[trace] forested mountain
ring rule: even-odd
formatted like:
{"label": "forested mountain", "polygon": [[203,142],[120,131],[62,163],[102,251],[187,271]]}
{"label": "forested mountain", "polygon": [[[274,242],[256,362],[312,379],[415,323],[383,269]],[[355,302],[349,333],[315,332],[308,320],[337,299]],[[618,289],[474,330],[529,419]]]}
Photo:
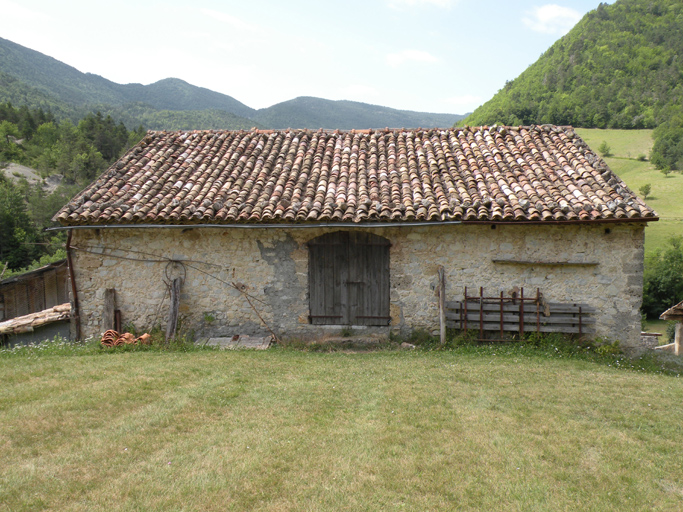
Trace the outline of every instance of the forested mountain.
{"label": "forested mountain", "polygon": [[312,97],[300,97],[280,103],[267,108],[258,110],[251,118],[266,126],[276,129],[295,128],[315,128],[338,129],[342,130],[393,127],[417,128],[422,127],[448,127],[458,120],[464,117],[450,114],[435,114],[393,109],[376,105],[350,101],[335,101]]}
{"label": "forested mountain", "polygon": [[135,84],[118,84],[95,74],[83,73],[74,68],[55,59],[7,40],[0,38],[0,70],[22,82],[58,100],[75,106],[96,105],[120,106],[130,103],[142,102],[161,110],[201,110],[210,109],[223,110],[245,118],[252,114],[254,110],[229,96],[189,84],[179,79],[168,78],[149,85]]}
{"label": "forested mountain", "polygon": [[484,124],[498,122],[509,124],[546,123],[604,128],[653,128],[669,117],[672,109],[680,112],[683,97],[683,3],[679,0],[619,0],[612,5],[602,4],[595,10],[590,12],[567,34],[550,47],[541,57],[518,77],[511,81],[490,100],[472,113],[465,121],[470,124]]}
{"label": "forested mountain", "polygon": [[464,116],[450,114],[436,114],[405,111],[350,101],[334,101],[317,98],[299,98],[259,110],[254,109],[227,95],[192,85],[178,78],[168,78],[149,85],[135,84],[118,84],[97,75],[82,72],[53,58],[4,39],[0,38],[0,102],[10,101],[15,105],[25,105],[50,110],[59,118],[68,118],[76,122],[89,112],[101,112],[123,121],[129,129],[141,124],[147,129],[248,129],[253,127],[266,128],[334,128],[435,127],[450,126]]}
{"label": "forested mountain", "polygon": [[[51,112],[56,116],[63,119],[68,118],[74,121],[82,116],[76,107],[57,99],[53,96],[34,87],[30,86],[18,79],[6,73],[0,71],[0,102],[9,102],[15,105],[22,105],[31,108],[38,108]],[[3,67],[0,63],[0,69]]]}
{"label": "forested mountain", "polygon": [[[554,124],[604,128],[654,128],[662,125],[683,126],[683,3],[679,0],[618,0],[612,5],[602,4],[595,10],[590,12],[567,34],[550,47],[540,58],[519,76],[505,85],[492,99],[474,111],[464,122],[471,125],[494,124]],[[659,162],[654,152],[652,161],[661,167],[677,168],[676,158]],[[663,126],[655,134],[656,139],[662,139]]]}

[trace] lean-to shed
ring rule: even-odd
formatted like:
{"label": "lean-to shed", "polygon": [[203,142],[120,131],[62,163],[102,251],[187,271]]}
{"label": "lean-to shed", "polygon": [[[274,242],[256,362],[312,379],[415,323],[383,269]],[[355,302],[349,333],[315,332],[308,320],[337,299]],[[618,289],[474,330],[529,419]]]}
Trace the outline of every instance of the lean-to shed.
{"label": "lean-to shed", "polygon": [[180,311],[184,326],[199,335],[268,334],[306,338],[347,326],[383,330],[438,329],[439,316],[435,292],[438,267],[444,267],[447,298],[462,297],[464,288],[508,291],[514,288],[539,289],[547,301],[585,303],[595,309],[595,333],[635,344],[639,340],[643,261],[643,229],[656,216],[569,127],[544,126],[490,127],[418,130],[312,131],[308,130],[152,132],[54,216],[71,234],[70,245],[82,336],[100,334],[105,289],[114,288],[123,324],[133,323],[139,330],[167,322],[169,283],[180,278]]}

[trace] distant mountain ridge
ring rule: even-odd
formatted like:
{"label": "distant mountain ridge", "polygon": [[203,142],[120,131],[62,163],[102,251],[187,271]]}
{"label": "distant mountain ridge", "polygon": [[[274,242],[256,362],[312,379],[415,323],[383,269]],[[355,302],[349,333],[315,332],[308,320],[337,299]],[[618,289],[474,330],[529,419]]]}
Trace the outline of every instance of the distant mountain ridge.
{"label": "distant mountain ridge", "polygon": [[312,97],[299,97],[257,111],[251,118],[262,124],[275,129],[296,128],[354,129],[386,128],[451,127],[457,120],[464,117],[450,114],[436,114],[393,109],[381,106],[344,100],[335,101]]}
{"label": "distant mountain ridge", "polygon": [[95,74],[81,72],[75,68],[43,54],[0,37],[0,100],[36,107],[48,108],[57,115],[77,119],[89,111],[99,110],[122,120],[129,128],[141,124],[150,129],[242,129],[254,126],[262,128],[321,128],[356,129],[389,127],[424,128],[452,126],[462,115],[414,112],[350,101],[336,101],[307,97],[297,98],[259,110],[253,109],[230,96],[190,84],[177,78],[167,78],[149,85],[135,84],[118,84]]}

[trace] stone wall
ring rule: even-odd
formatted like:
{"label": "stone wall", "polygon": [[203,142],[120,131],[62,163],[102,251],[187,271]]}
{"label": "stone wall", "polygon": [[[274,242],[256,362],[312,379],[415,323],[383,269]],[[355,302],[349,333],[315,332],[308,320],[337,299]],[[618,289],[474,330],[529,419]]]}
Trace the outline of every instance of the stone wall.
{"label": "stone wall", "polygon": [[[264,335],[269,331],[241,292],[231,284],[244,285],[252,303],[268,326],[280,336],[307,338],[327,333],[338,334],[342,326],[322,327],[308,324],[308,240],[335,229],[324,228],[282,229],[205,228],[171,229],[95,229],[73,230],[74,261],[81,311],[83,337],[100,334],[104,289],[115,287],[124,325],[131,323],[139,330],[165,324],[168,312],[168,296],[164,280],[185,273],[181,299],[182,326],[193,331],[195,336]],[[438,265],[445,266],[448,299],[461,299],[465,285],[474,290],[484,285],[487,295],[522,287],[534,294],[537,287],[549,301],[586,302],[598,309],[597,333],[633,346],[639,342],[642,289],[644,224],[587,225],[455,225],[372,228],[366,230],[390,239],[391,329],[405,333],[415,328],[438,330],[437,300],[434,293]],[[166,258],[183,261],[183,267],[167,265]]]}

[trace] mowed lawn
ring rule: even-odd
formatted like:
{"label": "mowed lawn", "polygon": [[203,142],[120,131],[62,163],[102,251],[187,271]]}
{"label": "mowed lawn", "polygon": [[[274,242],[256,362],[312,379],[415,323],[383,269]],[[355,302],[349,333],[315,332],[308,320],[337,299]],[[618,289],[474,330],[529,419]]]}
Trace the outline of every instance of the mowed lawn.
{"label": "mowed lawn", "polygon": [[672,172],[667,176],[654,168],[649,161],[638,161],[639,155],[648,157],[653,143],[651,130],[621,130],[577,129],[578,133],[595,152],[604,140],[610,146],[613,156],[605,158],[606,164],[642,199],[639,189],[649,183],[652,191],[645,202],[658,213],[660,221],[648,223],[645,233],[645,250],[647,255],[658,248],[665,247],[670,236],[683,236],[683,175],[679,172]]}
{"label": "mowed lawn", "polygon": [[0,511],[75,510],[205,511],[217,510],[328,511],[430,510],[600,511],[683,510],[683,378],[623,369],[583,360],[542,357],[508,346],[463,348],[450,351],[386,351],[362,353],[316,353],[277,349],[263,352],[207,351],[186,353],[132,352],[93,355],[0,357]]}

